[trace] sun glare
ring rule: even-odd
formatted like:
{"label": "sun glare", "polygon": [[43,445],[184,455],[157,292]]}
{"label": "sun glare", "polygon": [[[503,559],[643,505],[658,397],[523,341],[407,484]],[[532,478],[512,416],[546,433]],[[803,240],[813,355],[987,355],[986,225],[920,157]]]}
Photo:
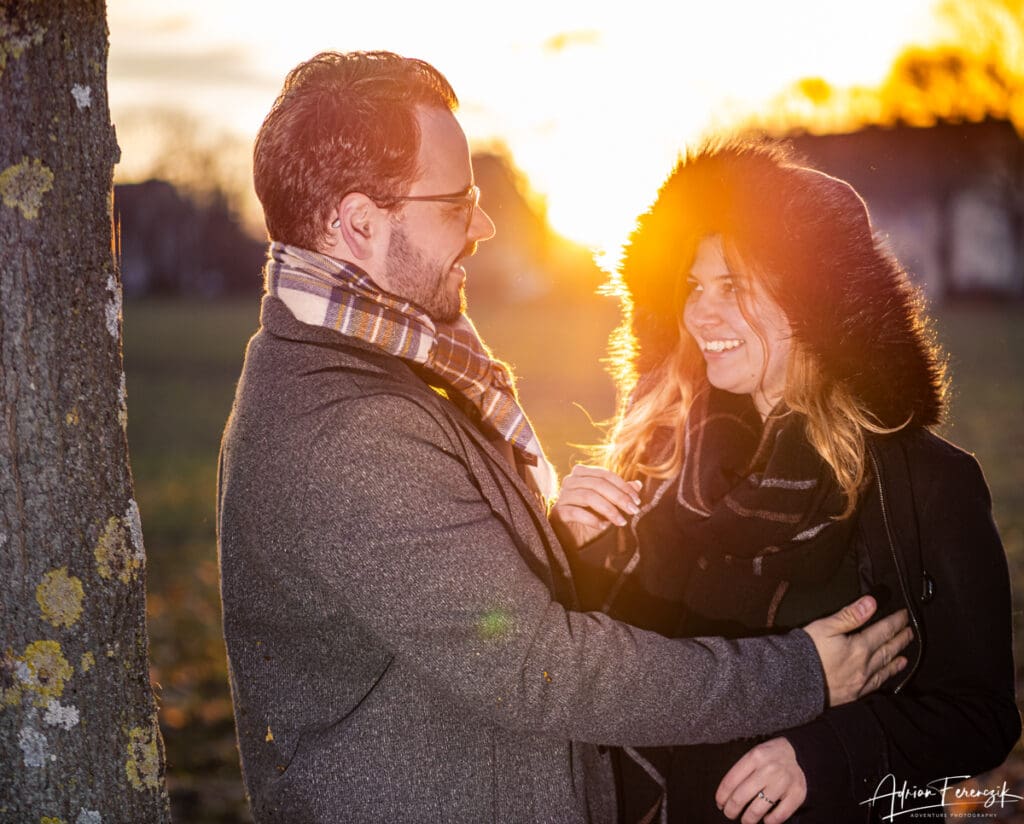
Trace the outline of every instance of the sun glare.
{"label": "sun glare", "polygon": [[288,68],[321,49],[385,48],[429,60],[448,76],[462,100],[460,119],[473,142],[503,142],[535,191],[545,197],[553,228],[574,240],[614,255],[636,218],[652,200],[680,152],[715,124],[756,110],[800,78],[814,76],[834,86],[879,83],[903,45],[928,36],[930,0],[866,0],[841,6],[812,0],[781,0],[770,4],[730,0],[678,8],[647,0],[607,8],[579,0],[556,3],[527,0],[503,10],[499,26],[475,22],[476,8],[463,1],[446,3],[444,10],[411,3],[345,8],[295,0],[284,17],[259,11],[241,0],[182,0],[171,15],[155,0],[111,0],[111,102],[126,156],[145,155],[146,133],[130,134],[131,111],[155,105],[187,111],[213,132],[233,130],[244,144],[251,141]]}
{"label": "sun glare", "polygon": [[733,1],[688,8],[686,20],[674,21],[668,13],[647,14],[633,6],[597,26],[579,25],[548,37],[542,16],[531,39],[519,30],[513,69],[488,71],[486,60],[464,75],[456,65],[449,72],[464,103],[462,117],[471,136],[500,136],[535,189],[546,196],[550,221],[557,231],[596,250],[607,264],[614,262],[637,217],[651,202],[681,152],[720,125],[735,123],[764,107],[784,86],[812,73],[834,85],[880,83],[904,43],[926,32],[928,0],[900,3],[866,0],[855,10],[793,0],[770,4],[752,4]]}

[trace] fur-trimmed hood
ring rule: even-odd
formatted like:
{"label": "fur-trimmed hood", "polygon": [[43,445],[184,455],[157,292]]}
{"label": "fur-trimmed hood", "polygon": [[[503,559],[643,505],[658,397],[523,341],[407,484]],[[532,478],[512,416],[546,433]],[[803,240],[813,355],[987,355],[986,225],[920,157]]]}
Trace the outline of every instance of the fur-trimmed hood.
{"label": "fur-trimmed hood", "polygon": [[848,183],[793,161],[779,144],[731,142],[709,145],[681,160],[632,234],[619,272],[632,301],[631,329],[637,344],[636,369],[640,376],[656,367],[676,346],[680,333],[680,284],[686,278],[701,237],[720,233],[744,260],[755,261],[770,293],[786,313],[796,339],[818,358],[828,376],[842,383],[886,426],[935,424],[942,418],[945,392],[945,367],[924,318],[922,298],[895,257],[874,237],[865,203]]}

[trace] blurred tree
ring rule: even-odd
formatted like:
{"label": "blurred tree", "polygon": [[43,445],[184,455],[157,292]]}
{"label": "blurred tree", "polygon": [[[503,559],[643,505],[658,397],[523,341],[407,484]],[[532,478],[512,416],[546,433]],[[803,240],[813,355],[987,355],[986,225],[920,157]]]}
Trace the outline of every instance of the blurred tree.
{"label": "blurred tree", "polygon": [[467,288],[472,313],[481,306],[480,302],[529,301],[551,293],[580,297],[591,297],[604,278],[595,264],[590,251],[558,235],[548,221],[545,201],[530,188],[527,178],[515,165],[507,148],[500,144],[473,153],[474,172],[481,191],[481,205],[494,220],[497,230],[494,238],[479,246],[479,252],[466,262],[471,276]]}
{"label": "blurred tree", "polygon": [[[1010,119],[1019,134],[1024,135],[1024,0],[975,0],[967,4],[960,0],[943,0],[937,5],[936,14],[942,30],[941,41],[934,55],[912,54],[905,63],[921,62],[922,66],[917,78],[938,86],[960,81],[960,95],[970,101],[962,105],[966,119],[977,119],[975,112],[978,107],[984,107],[986,116]],[[954,58],[953,53],[959,53],[959,60]]]}
{"label": "blurred tree", "polygon": [[1024,136],[1024,0],[940,0],[935,9],[935,32],[927,42],[907,44],[895,58],[885,79],[876,87],[833,87],[820,77],[803,78],[790,85],[769,101],[762,111],[739,118],[738,127],[777,133],[808,132],[822,134],[849,132],[870,125],[891,127],[901,123],[917,127],[929,127],[939,123],[980,122],[986,120],[1005,120],[1011,122],[1019,135]]}
{"label": "blurred tree", "polygon": [[996,60],[993,54],[974,52],[959,45],[907,48],[895,61],[886,82],[880,90],[885,110],[891,117],[912,125],[930,126],[937,122],[979,122],[987,118],[1013,121],[1019,133],[1024,131],[1024,74],[1016,78],[1009,67]]}
{"label": "blurred tree", "polygon": [[107,38],[104,0],[6,0],[0,7],[0,318],[0,766],[0,821],[81,824],[169,821],[162,748],[148,672],[142,535],[127,459],[125,389],[121,353],[121,288],[111,248],[111,174],[118,151],[109,115],[106,88]]}
{"label": "blurred tree", "polygon": [[974,0],[968,4],[960,0],[942,0],[937,7],[936,13],[940,23],[945,30],[944,39],[949,42],[958,44],[969,52],[986,55],[1006,72],[1019,78],[1024,74],[1024,0]]}

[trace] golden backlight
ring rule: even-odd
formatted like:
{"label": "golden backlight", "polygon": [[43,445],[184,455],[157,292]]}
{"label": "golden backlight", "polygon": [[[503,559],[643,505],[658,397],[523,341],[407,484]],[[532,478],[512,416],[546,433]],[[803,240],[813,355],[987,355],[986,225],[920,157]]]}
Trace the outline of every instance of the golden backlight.
{"label": "golden backlight", "polygon": [[549,217],[558,232],[614,255],[637,215],[650,203],[683,146],[715,126],[755,112],[801,77],[816,76],[834,86],[879,84],[904,45],[929,36],[931,0],[866,0],[840,5],[813,0],[781,0],[769,4],[731,0],[698,4],[642,2],[598,4],[576,0],[555,3],[532,0],[484,8],[472,2],[353,4],[292,0],[286,11],[238,0],[178,0],[171,15],[158,0],[109,0],[111,37],[110,98],[124,155],[120,179],[138,177],[154,138],[143,129],[128,128],[138,110],[155,106],[189,111],[208,132],[232,131],[250,142],[289,67],[323,49],[386,48],[431,61],[448,76],[461,98],[460,117],[472,141],[504,143],[537,192],[546,197]]}

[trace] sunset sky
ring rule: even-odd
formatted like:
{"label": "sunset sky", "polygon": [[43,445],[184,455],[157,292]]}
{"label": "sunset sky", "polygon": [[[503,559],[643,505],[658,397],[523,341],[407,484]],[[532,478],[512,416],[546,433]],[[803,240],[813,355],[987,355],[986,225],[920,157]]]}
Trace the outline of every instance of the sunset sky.
{"label": "sunset sky", "polygon": [[904,44],[930,42],[938,32],[930,0],[864,0],[842,4],[808,0],[616,3],[523,1],[506,5],[459,2],[331,3],[309,0],[267,5],[235,0],[110,0],[110,102],[123,153],[118,178],[131,181],[154,165],[154,122],[165,122],[168,110],[190,113],[197,140],[213,141],[219,133],[231,154],[224,166],[244,170],[253,137],[289,68],[320,50],[387,49],[426,59],[447,75],[461,99],[460,120],[474,144],[504,143],[537,192],[546,197],[553,226],[574,239],[599,247],[614,248],[655,192],[681,148],[714,125],[756,109],[800,77],[817,76],[837,86],[878,84]]}

